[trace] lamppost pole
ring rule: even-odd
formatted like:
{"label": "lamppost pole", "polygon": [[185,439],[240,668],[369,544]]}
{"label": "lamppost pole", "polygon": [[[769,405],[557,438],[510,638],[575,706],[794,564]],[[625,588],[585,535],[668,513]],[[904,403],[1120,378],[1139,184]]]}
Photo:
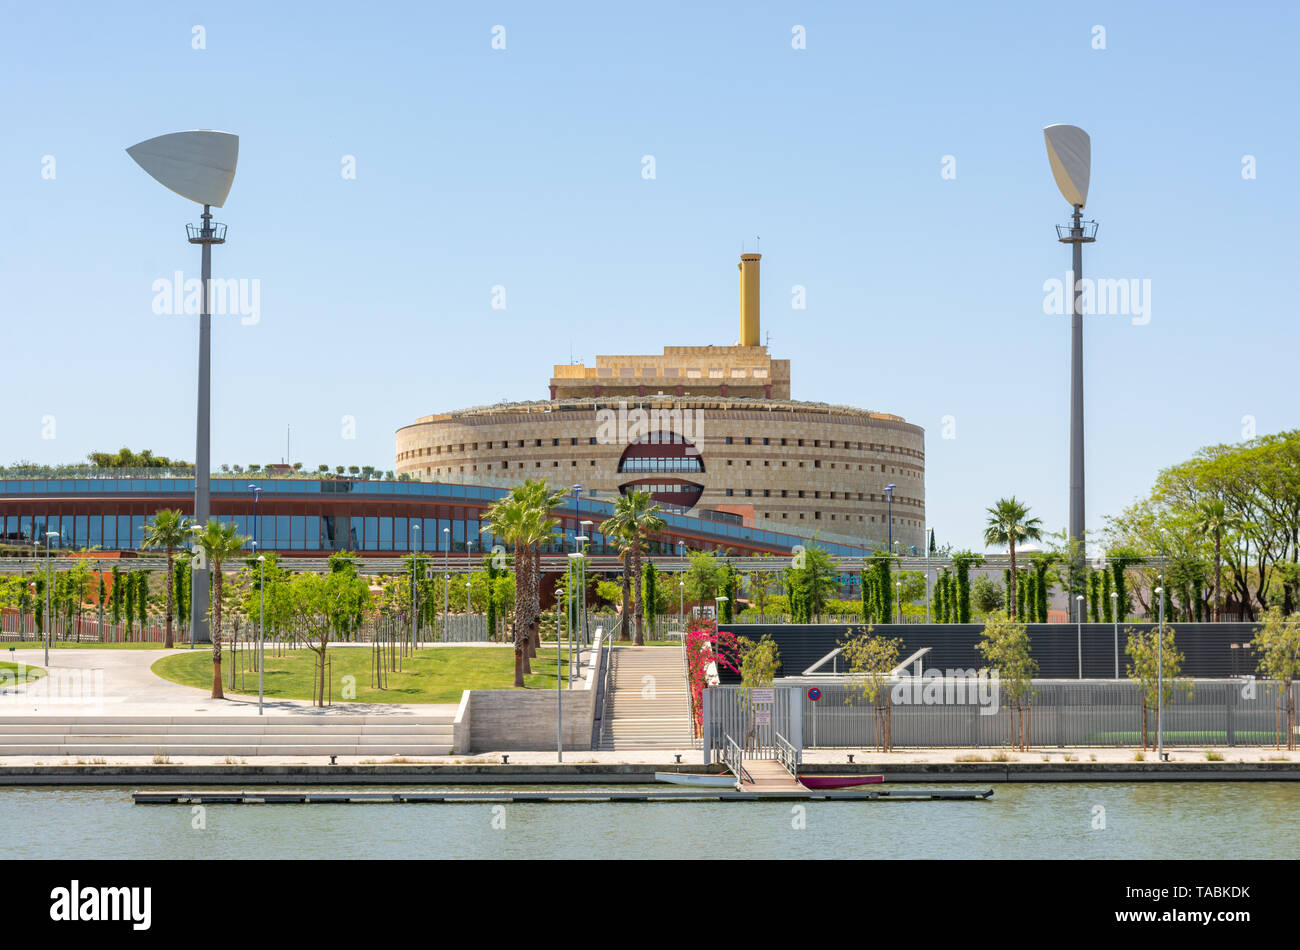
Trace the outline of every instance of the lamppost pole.
{"label": "lamppost pole", "polygon": [[444,538],[444,600],[443,623],[443,639],[446,643],[448,639],[448,631],[447,627],[448,621],[449,583],[449,562],[450,528],[446,526],[443,530]]}
{"label": "lamppost pole", "polygon": [[590,544],[593,536],[590,532],[595,523],[590,520],[583,520],[579,523],[582,530],[582,545],[580,549],[583,555],[580,565],[580,587],[581,593],[579,598],[581,623],[580,642],[585,646],[589,642],[587,593],[588,589],[586,578],[586,551]]}
{"label": "lamppost pole", "polygon": [[1118,639],[1118,592],[1112,591],[1110,595],[1112,603],[1112,614],[1114,625],[1114,675],[1117,680],[1119,679],[1119,662]]}
{"label": "lamppost pole", "polygon": [[927,529],[924,541],[926,548],[925,556],[926,560],[925,576],[926,584],[926,622],[928,625],[931,621],[931,613],[930,572],[929,563],[930,553],[930,529]]}
{"label": "lamppost pole", "polygon": [[258,666],[258,714],[263,715],[263,681],[264,659],[264,565],[265,559],[264,555],[258,555],[257,559],[259,563],[259,623]]}
{"label": "lamppost pole", "polygon": [[260,523],[258,516],[258,503],[262,489],[254,484],[249,484],[248,490],[253,493],[254,504],[253,519],[253,545],[255,548],[259,545],[260,533],[259,535]]}
{"label": "lamppost pole", "polygon": [[896,581],[896,600],[898,604],[898,620],[899,624],[903,624],[903,613],[901,597],[901,579]]}
{"label": "lamppost pole", "polygon": [[412,553],[412,581],[411,585],[412,591],[412,631],[411,635],[412,645],[412,650],[416,649],[418,637],[417,618],[417,589],[418,585],[419,541],[421,528],[419,524],[412,524],[411,528],[417,543]]}
{"label": "lamppost pole", "polygon": [[1159,598],[1158,662],[1157,679],[1157,716],[1156,725],[1158,761],[1163,761],[1163,648],[1164,618],[1165,614],[1164,605],[1163,577],[1160,576],[1161,586],[1156,588],[1155,592]]}
{"label": "lamppost pole", "polygon": [[557,624],[556,635],[557,666],[556,671],[557,693],[557,762],[562,762],[563,745],[562,730],[561,654],[560,643],[561,601],[564,593],[562,589],[557,588],[555,592],[556,598],[556,618]]}
{"label": "lamppost pole", "polygon": [[44,657],[46,668],[49,664],[49,653],[53,624],[51,591],[50,548],[50,539],[58,533],[46,531],[45,536],[47,575],[45,589],[46,597]]}
{"label": "lamppost pole", "polygon": [[887,509],[888,531],[888,550],[893,554],[892,521],[892,499],[893,493],[896,488],[896,484],[888,484],[885,489],[888,503]]}

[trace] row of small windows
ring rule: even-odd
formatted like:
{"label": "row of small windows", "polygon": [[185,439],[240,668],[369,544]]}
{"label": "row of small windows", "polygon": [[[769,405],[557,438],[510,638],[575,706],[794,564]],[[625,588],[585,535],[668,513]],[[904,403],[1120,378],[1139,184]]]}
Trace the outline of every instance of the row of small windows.
{"label": "row of small windows", "polygon": [[[885,452],[923,457],[923,452],[899,446],[871,443],[829,440],[812,439],[812,448],[822,448],[825,441],[825,447],[831,449],[839,448],[846,450]],[[730,445],[738,444],[751,445],[760,444],[766,446],[775,444],[786,446],[792,443],[797,447],[804,447],[807,440],[800,438],[796,439],[761,437],[741,437],[725,436],[723,444]]]}
{"label": "row of small windows", "polygon": [[[859,442],[839,441],[838,447],[847,450],[886,452],[923,458],[923,452],[898,446]],[[479,451],[479,442],[421,448],[401,453],[399,457],[403,459],[441,454],[445,448],[448,453],[463,453],[467,451]],[[806,439],[797,439],[761,437],[744,437],[737,443],[736,437],[728,436],[723,438],[726,445],[740,444],[749,445],[757,444],[786,446],[792,443],[797,447],[804,447]],[[485,450],[496,448],[507,449],[511,447],[524,448],[526,439],[490,441],[485,443]],[[638,442],[686,442],[675,433],[657,433],[638,440]],[[555,438],[550,439],[551,446],[558,447],[565,441],[573,447],[581,443],[579,437],[571,437],[566,440]],[[837,440],[825,440],[827,449],[837,449]],[[812,448],[822,448],[824,440],[812,439]],[[542,447],[543,439],[535,438],[530,441],[533,447]],[[593,436],[585,439],[586,444],[593,445],[599,444],[597,438]]]}
{"label": "row of small windows", "polygon": [[[466,474],[466,466],[460,465],[454,472],[449,465],[446,469],[440,468],[427,467],[425,473],[426,478],[437,475]],[[509,463],[504,461],[499,464],[500,470],[504,471],[509,468]],[[470,467],[470,474],[478,472],[478,465],[473,463]],[[534,469],[541,469],[543,465],[542,461],[533,462]],[[493,463],[485,463],[485,471],[493,471]],[[570,467],[578,467],[578,460],[569,460]],[[516,469],[525,469],[525,463],[521,462],[516,464]],[[551,461],[551,467],[556,468],[560,467],[559,461]],[[596,464],[595,460],[589,460],[589,466],[593,468]]]}
{"label": "row of small windows", "polygon": [[[921,473],[917,471],[897,469],[899,468],[880,466],[880,473],[896,475],[902,477],[908,477],[921,478]],[[812,468],[822,468],[821,459],[813,460]],[[754,460],[745,458],[744,463],[745,467],[753,467]],[[841,467],[846,471],[852,471],[852,466],[845,462]],[[733,466],[737,460],[727,458],[726,462],[727,466]],[[786,460],[781,460],[779,467],[788,467],[790,463]],[[772,467],[771,460],[763,460],[763,467]],[[805,461],[797,461],[796,467],[805,468]],[[869,465],[866,470],[875,473],[876,465]],[[856,471],[864,471],[864,465],[858,462]],[[831,462],[828,468],[835,469],[837,463]]]}
{"label": "row of small windows", "polygon": [[[887,496],[860,492],[855,493],[830,491],[827,496],[831,501],[835,499],[880,502],[886,501]],[[744,497],[752,497],[761,490],[761,497],[772,497],[773,489],[741,489],[726,488],[724,492],[726,496],[731,497],[737,492],[743,492]],[[778,496],[784,498],[793,496],[802,499],[808,494],[815,499],[822,499],[822,491],[814,490],[807,494],[805,490],[793,490],[781,489]],[[901,505],[907,504],[920,505],[919,500],[900,498],[894,498],[894,504]]]}
{"label": "row of small windows", "polygon": [[[642,368],[638,377],[635,367],[597,367],[596,372],[596,379],[625,378],[659,378],[661,367],[647,366]],[[707,370],[708,378],[715,379],[724,378],[729,372],[729,378],[736,379],[746,378],[747,374],[755,378],[768,378],[768,369],[759,367],[734,367],[729,370],[717,367],[711,367]],[[704,370],[696,368],[662,367],[662,378],[675,378],[684,377],[690,379],[703,378]]]}

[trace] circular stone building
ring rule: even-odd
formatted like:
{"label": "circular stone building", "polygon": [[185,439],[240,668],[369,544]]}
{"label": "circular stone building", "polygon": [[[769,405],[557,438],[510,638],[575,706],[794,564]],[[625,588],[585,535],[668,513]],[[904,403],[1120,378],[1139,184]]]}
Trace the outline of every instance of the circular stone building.
{"label": "circular stone building", "polygon": [[924,430],[896,415],[790,399],[790,361],[772,359],[758,340],[758,254],[744,254],[741,260],[741,339],[732,347],[667,347],[661,356],[599,356],[594,366],[555,365],[548,400],[477,407],[423,417],[396,432],[396,472],[418,480],[502,485],[544,476],[551,485],[582,486],[583,496],[608,498],[630,490],[648,491],[663,508],[709,519],[884,548],[891,533],[901,552],[924,549]]}

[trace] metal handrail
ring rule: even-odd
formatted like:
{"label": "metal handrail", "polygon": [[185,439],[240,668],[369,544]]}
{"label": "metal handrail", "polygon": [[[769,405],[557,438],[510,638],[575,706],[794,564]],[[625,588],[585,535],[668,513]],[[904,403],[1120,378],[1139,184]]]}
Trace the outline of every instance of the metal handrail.
{"label": "metal handrail", "polygon": [[736,777],[738,782],[743,785],[747,779],[753,780],[744,769],[743,762],[744,755],[742,749],[729,734],[724,734],[724,745],[722,753],[723,762]]}
{"label": "metal handrail", "polygon": [[793,777],[797,778],[798,756],[792,744],[783,736],[774,730],[777,759]]}

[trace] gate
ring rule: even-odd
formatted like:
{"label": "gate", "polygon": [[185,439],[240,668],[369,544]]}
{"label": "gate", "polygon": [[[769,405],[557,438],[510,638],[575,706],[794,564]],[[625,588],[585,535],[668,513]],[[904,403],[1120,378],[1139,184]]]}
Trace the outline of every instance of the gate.
{"label": "gate", "polygon": [[745,759],[777,759],[788,766],[798,766],[802,753],[802,687],[771,687],[715,686],[704,690],[702,707],[704,762],[722,761],[729,740],[742,752]]}

